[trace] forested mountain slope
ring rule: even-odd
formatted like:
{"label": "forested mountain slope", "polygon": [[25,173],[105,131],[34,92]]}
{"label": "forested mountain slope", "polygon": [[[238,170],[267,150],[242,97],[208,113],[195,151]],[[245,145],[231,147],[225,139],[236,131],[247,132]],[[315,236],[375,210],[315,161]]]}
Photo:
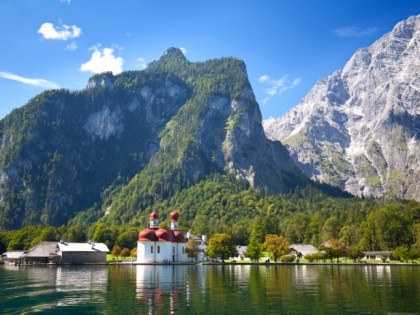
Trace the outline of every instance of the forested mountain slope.
{"label": "forested mountain slope", "polygon": [[101,211],[111,223],[125,223],[156,202],[171,197],[177,192],[198,183],[213,173],[229,173],[240,179],[246,179],[252,187],[263,189],[268,193],[277,192],[283,193],[299,185],[306,185],[310,182],[295,165],[282,145],[266,139],[262,127],[260,111],[247,77],[245,63],[234,58],[225,58],[199,63],[190,63],[179,49],[171,48],[158,60],[152,63],[145,70],[125,72],[115,76],[108,73],[93,76],[83,91],[52,90],[42,93],[0,121],[0,228],[7,229],[33,224],[62,225],[81,211],[89,208]]}

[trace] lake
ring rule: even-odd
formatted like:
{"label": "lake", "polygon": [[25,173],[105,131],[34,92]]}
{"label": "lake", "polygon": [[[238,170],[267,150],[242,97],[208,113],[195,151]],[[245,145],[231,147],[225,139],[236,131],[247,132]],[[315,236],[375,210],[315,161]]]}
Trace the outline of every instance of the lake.
{"label": "lake", "polygon": [[368,265],[281,265],[261,266],[239,265],[155,266],[132,265],[110,266],[50,266],[24,267],[0,266],[0,310],[1,314],[166,314],[344,314],[420,314],[420,267],[412,266]]}

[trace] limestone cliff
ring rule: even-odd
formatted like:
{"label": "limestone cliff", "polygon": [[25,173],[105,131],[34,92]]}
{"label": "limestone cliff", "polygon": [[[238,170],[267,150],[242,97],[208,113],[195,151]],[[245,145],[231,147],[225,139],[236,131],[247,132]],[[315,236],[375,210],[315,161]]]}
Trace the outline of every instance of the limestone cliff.
{"label": "limestone cliff", "polygon": [[320,80],[300,103],[278,119],[270,118],[264,122],[265,133],[270,139],[282,141],[286,145],[297,164],[308,176],[340,187],[357,196],[390,196],[420,200],[420,16],[414,16],[397,24],[391,32],[385,35],[368,48],[358,50],[345,66],[328,77]]}

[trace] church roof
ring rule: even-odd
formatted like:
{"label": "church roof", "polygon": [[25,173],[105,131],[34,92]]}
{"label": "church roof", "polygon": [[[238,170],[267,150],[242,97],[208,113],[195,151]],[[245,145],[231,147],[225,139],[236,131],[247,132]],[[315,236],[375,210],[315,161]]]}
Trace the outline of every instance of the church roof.
{"label": "church roof", "polygon": [[172,221],[178,221],[179,217],[179,212],[176,210],[175,210],[170,214],[171,220]]}
{"label": "church roof", "polygon": [[185,242],[185,238],[184,234],[180,231],[163,229],[164,228],[156,229],[146,228],[139,233],[139,241],[167,241],[180,243],[181,242]]}
{"label": "church roof", "polygon": [[[158,221],[159,217],[158,213],[154,210],[150,215],[151,222],[150,227],[143,230],[139,233],[139,237],[138,239],[140,242],[145,241],[145,242],[150,241],[167,241],[180,243],[186,240],[183,232],[179,231],[175,229],[174,230],[170,230],[162,228],[157,228]],[[177,222],[179,218],[179,213],[176,209],[170,215],[172,222]]]}
{"label": "church roof", "polygon": [[150,215],[150,219],[152,220],[156,220],[160,218],[159,217],[158,213],[154,210]]}

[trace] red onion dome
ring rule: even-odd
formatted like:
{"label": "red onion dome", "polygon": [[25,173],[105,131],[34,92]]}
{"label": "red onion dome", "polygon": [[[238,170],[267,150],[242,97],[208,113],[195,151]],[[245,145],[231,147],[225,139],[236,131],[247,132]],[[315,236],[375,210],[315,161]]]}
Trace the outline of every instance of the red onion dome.
{"label": "red onion dome", "polygon": [[156,236],[159,240],[160,241],[171,241],[171,237],[169,233],[166,229],[161,228],[156,231]]}
{"label": "red onion dome", "polygon": [[158,241],[158,237],[156,235],[156,231],[153,229],[148,228],[143,230],[139,233],[139,241]]}
{"label": "red onion dome", "polygon": [[175,240],[174,241],[179,243],[184,242],[185,242],[185,238],[184,234],[180,231],[176,230],[177,231],[173,231]]}
{"label": "red onion dome", "polygon": [[175,210],[170,214],[171,220],[172,221],[178,221],[179,217],[179,212],[176,210]]}
{"label": "red onion dome", "polygon": [[150,215],[150,219],[152,220],[156,220],[160,218],[159,217],[158,213],[154,210]]}

